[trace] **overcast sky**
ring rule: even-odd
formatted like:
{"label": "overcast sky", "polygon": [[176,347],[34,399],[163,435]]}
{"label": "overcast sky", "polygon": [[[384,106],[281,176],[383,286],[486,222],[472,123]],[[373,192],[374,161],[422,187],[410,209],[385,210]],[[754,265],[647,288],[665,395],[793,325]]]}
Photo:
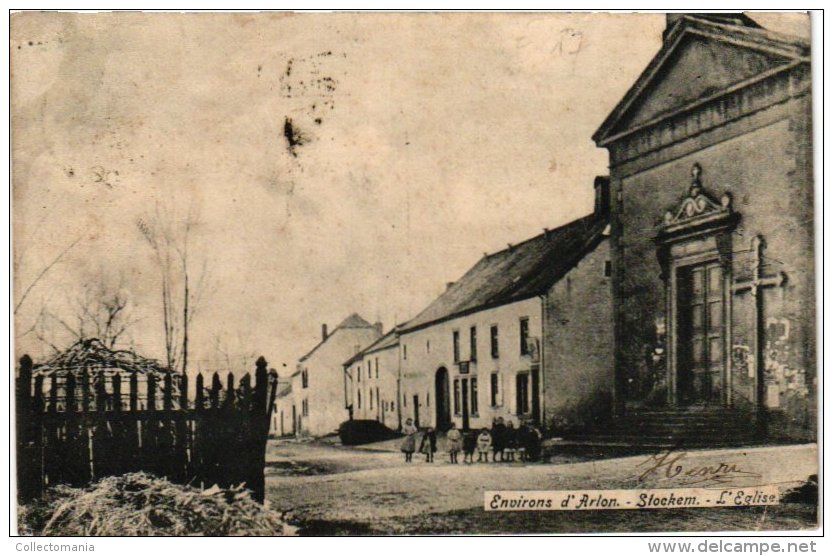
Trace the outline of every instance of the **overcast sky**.
{"label": "overcast sky", "polygon": [[20,337],[44,306],[64,315],[84,284],[101,276],[124,275],[138,322],[130,336],[143,355],[164,358],[158,270],[135,222],[153,215],[158,205],[182,218],[191,206],[201,216],[190,247],[195,261],[206,261],[210,281],[193,324],[192,368],[218,368],[217,338],[236,356],[263,353],[274,367],[289,366],[319,340],[321,322],[334,326],[353,311],[388,326],[412,317],[487,252],[493,252],[592,211],[594,176],[606,173],[607,152],[596,149],[590,137],[660,47],[663,15],[482,14],[332,15],[17,14],[12,19],[13,162],[16,287],[18,297],[54,257],[79,237],[80,242],[32,288],[17,316],[17,352],[43,353],[32,334]]}

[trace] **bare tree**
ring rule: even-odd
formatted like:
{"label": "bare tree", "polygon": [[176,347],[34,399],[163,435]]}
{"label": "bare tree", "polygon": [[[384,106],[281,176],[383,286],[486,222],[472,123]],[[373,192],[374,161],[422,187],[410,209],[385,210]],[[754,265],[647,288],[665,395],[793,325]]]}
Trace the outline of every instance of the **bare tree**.
{"label": "bare tree", "polygon": [[102,276],[97,282],[88,283],[77,297],[59,306],[54,303],[44,302],[33,325],[22,334],[32,333],[42,342],[50,347],[53,352],[60,352],[63,345],[81,340],[96,338],[111,349],[122,343],[126,333],[139,319],[133,318],[130,304],[130,297],[125,287],[123,276],[120,276],[117,283],[109,282]]}
{"label": "bare tree", "polygon": [[192,255],[189,250],[191,236],[193,229],[199,221],[198,211],[191,205],[185,218],[181,222],[169,211],[164,211],[157,205],[154,216],[137,220],[137,227],[145,240],[151,248],[160,271],[164,334],[167,364],[169,368],[186,372],[188,367],[189,343],[189,330],[203,293],[207,274],[207,266],[204,260],[197,271],[195,281]]}
{"label": "bare tree", "polygon": [[221,330],[213,335],[212,341],[213,345],[213,359],[207,360],[209,370],[221,370],[234,372],[235,369],[247,369],[252,367],[259,354],[248,352],[247,348],[251,348],[252,343],[248,332],[238,330],[233,333],[226,330]]}

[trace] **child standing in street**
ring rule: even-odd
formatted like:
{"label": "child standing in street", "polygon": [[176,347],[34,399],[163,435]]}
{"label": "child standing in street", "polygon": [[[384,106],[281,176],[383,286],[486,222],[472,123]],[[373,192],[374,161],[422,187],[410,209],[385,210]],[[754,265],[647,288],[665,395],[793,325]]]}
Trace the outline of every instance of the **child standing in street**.
{"label": "child standing in street", "polygon": [[448,448],[451,464],[458,464],[457,457],[458,453],[461,451],[462,445],[462,433],[456,428],[456,424],[452,421],[451,427],[447,433]]}
{"label": "child standing in street", "polygon": [[417,429],[414,425],[412,419],[408,418],[402,428],[402,433],[405,437],[401,446],[401,450],[405,455],[405,462],[411,462],[413,453],[416,449],[416,439]]}
{"label": "child standing in street", "polygon": [[428,427],[422,438],[420,448],[420,452],[426,455],[426,463],[433,463],[434,459],[434,454],[437,448],[437,440],[436,433],[432,427]]}
{"label": "child standing in street", "polygon": [[506,425],[505,433],[505,443],[506,459],[511,462],[515,462],[515,455],[518,448],[518,431],[516,430],[512,421],[508,421]]}
{"label": "child standing in street", "polygon": [[488,463],[488,455],[491,449],[492,439],[488,429],[483,428],[477,438],[478,462],[484,461]]}
{"label": "child standing in street", "polygon": [[463,434],[463,440],[464,463],[473,463],[473,455],[477,447],[477,432],[470,431]]}
{"label": "child standing in street", "polygon": [[492,439],[493,462],[498,462],[498,455],[500,455],[500,460],[501,462],[505,460],[505,453],[507,438],[507,430],[502,417],[498,417],[493,422],[491,431],[490,431]]}

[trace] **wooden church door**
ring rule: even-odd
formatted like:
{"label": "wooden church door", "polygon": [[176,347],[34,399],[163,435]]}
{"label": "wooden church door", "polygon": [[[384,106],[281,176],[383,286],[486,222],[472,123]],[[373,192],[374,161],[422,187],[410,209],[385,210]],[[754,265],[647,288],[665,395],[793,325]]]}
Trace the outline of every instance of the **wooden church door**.
{"label": "wooden church door", "polygon": [[722,269],[718,261],[679,268],[677,281],[679,296],[677,306],[679,311],[678,332],[678,390],[679,402],[685,404],[697,404],[722,403],[722,382],[724,359],[724,309]]}

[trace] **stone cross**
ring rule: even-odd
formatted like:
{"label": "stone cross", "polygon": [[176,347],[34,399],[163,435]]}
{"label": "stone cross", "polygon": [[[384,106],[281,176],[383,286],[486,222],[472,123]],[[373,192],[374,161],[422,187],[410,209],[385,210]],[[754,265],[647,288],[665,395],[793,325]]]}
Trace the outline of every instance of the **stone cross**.
{"label": "stone cross", "polygon": [[[756,379],[756,387],[760,396],[762,386],[758,381],[758,369],[762,367],[763,363],[762,335],[764,327],[764,314],[762,300],[762,289],[769,287],[780,287],[786,282],[786,276],[782,271],[775,275],[763,276],[762,271],[764,242],[761,236],[757,235],[751,240],[751,248],[753,260],[752,269],[752,279],[735,282],[732,287],[733,294],[748,291],[752,294],[754,304],[751,345],[754,355],[748,370],[748,377]],[[759,396],[758,400],[762,401]]]}
{"label": "stone cross", "polygon": [[761,289],[765,287],[775,287],[783,285],[786,279],[785,273],[780,272],[776,275],[766,276],[761,275],[762,268],[764,243],[761,236],[757,235],[751,240],[751,249],[753,258],[752,273],[752,280],[734,282],[733,293],[738,293],[749,289],[753,296],[757,297]]}

